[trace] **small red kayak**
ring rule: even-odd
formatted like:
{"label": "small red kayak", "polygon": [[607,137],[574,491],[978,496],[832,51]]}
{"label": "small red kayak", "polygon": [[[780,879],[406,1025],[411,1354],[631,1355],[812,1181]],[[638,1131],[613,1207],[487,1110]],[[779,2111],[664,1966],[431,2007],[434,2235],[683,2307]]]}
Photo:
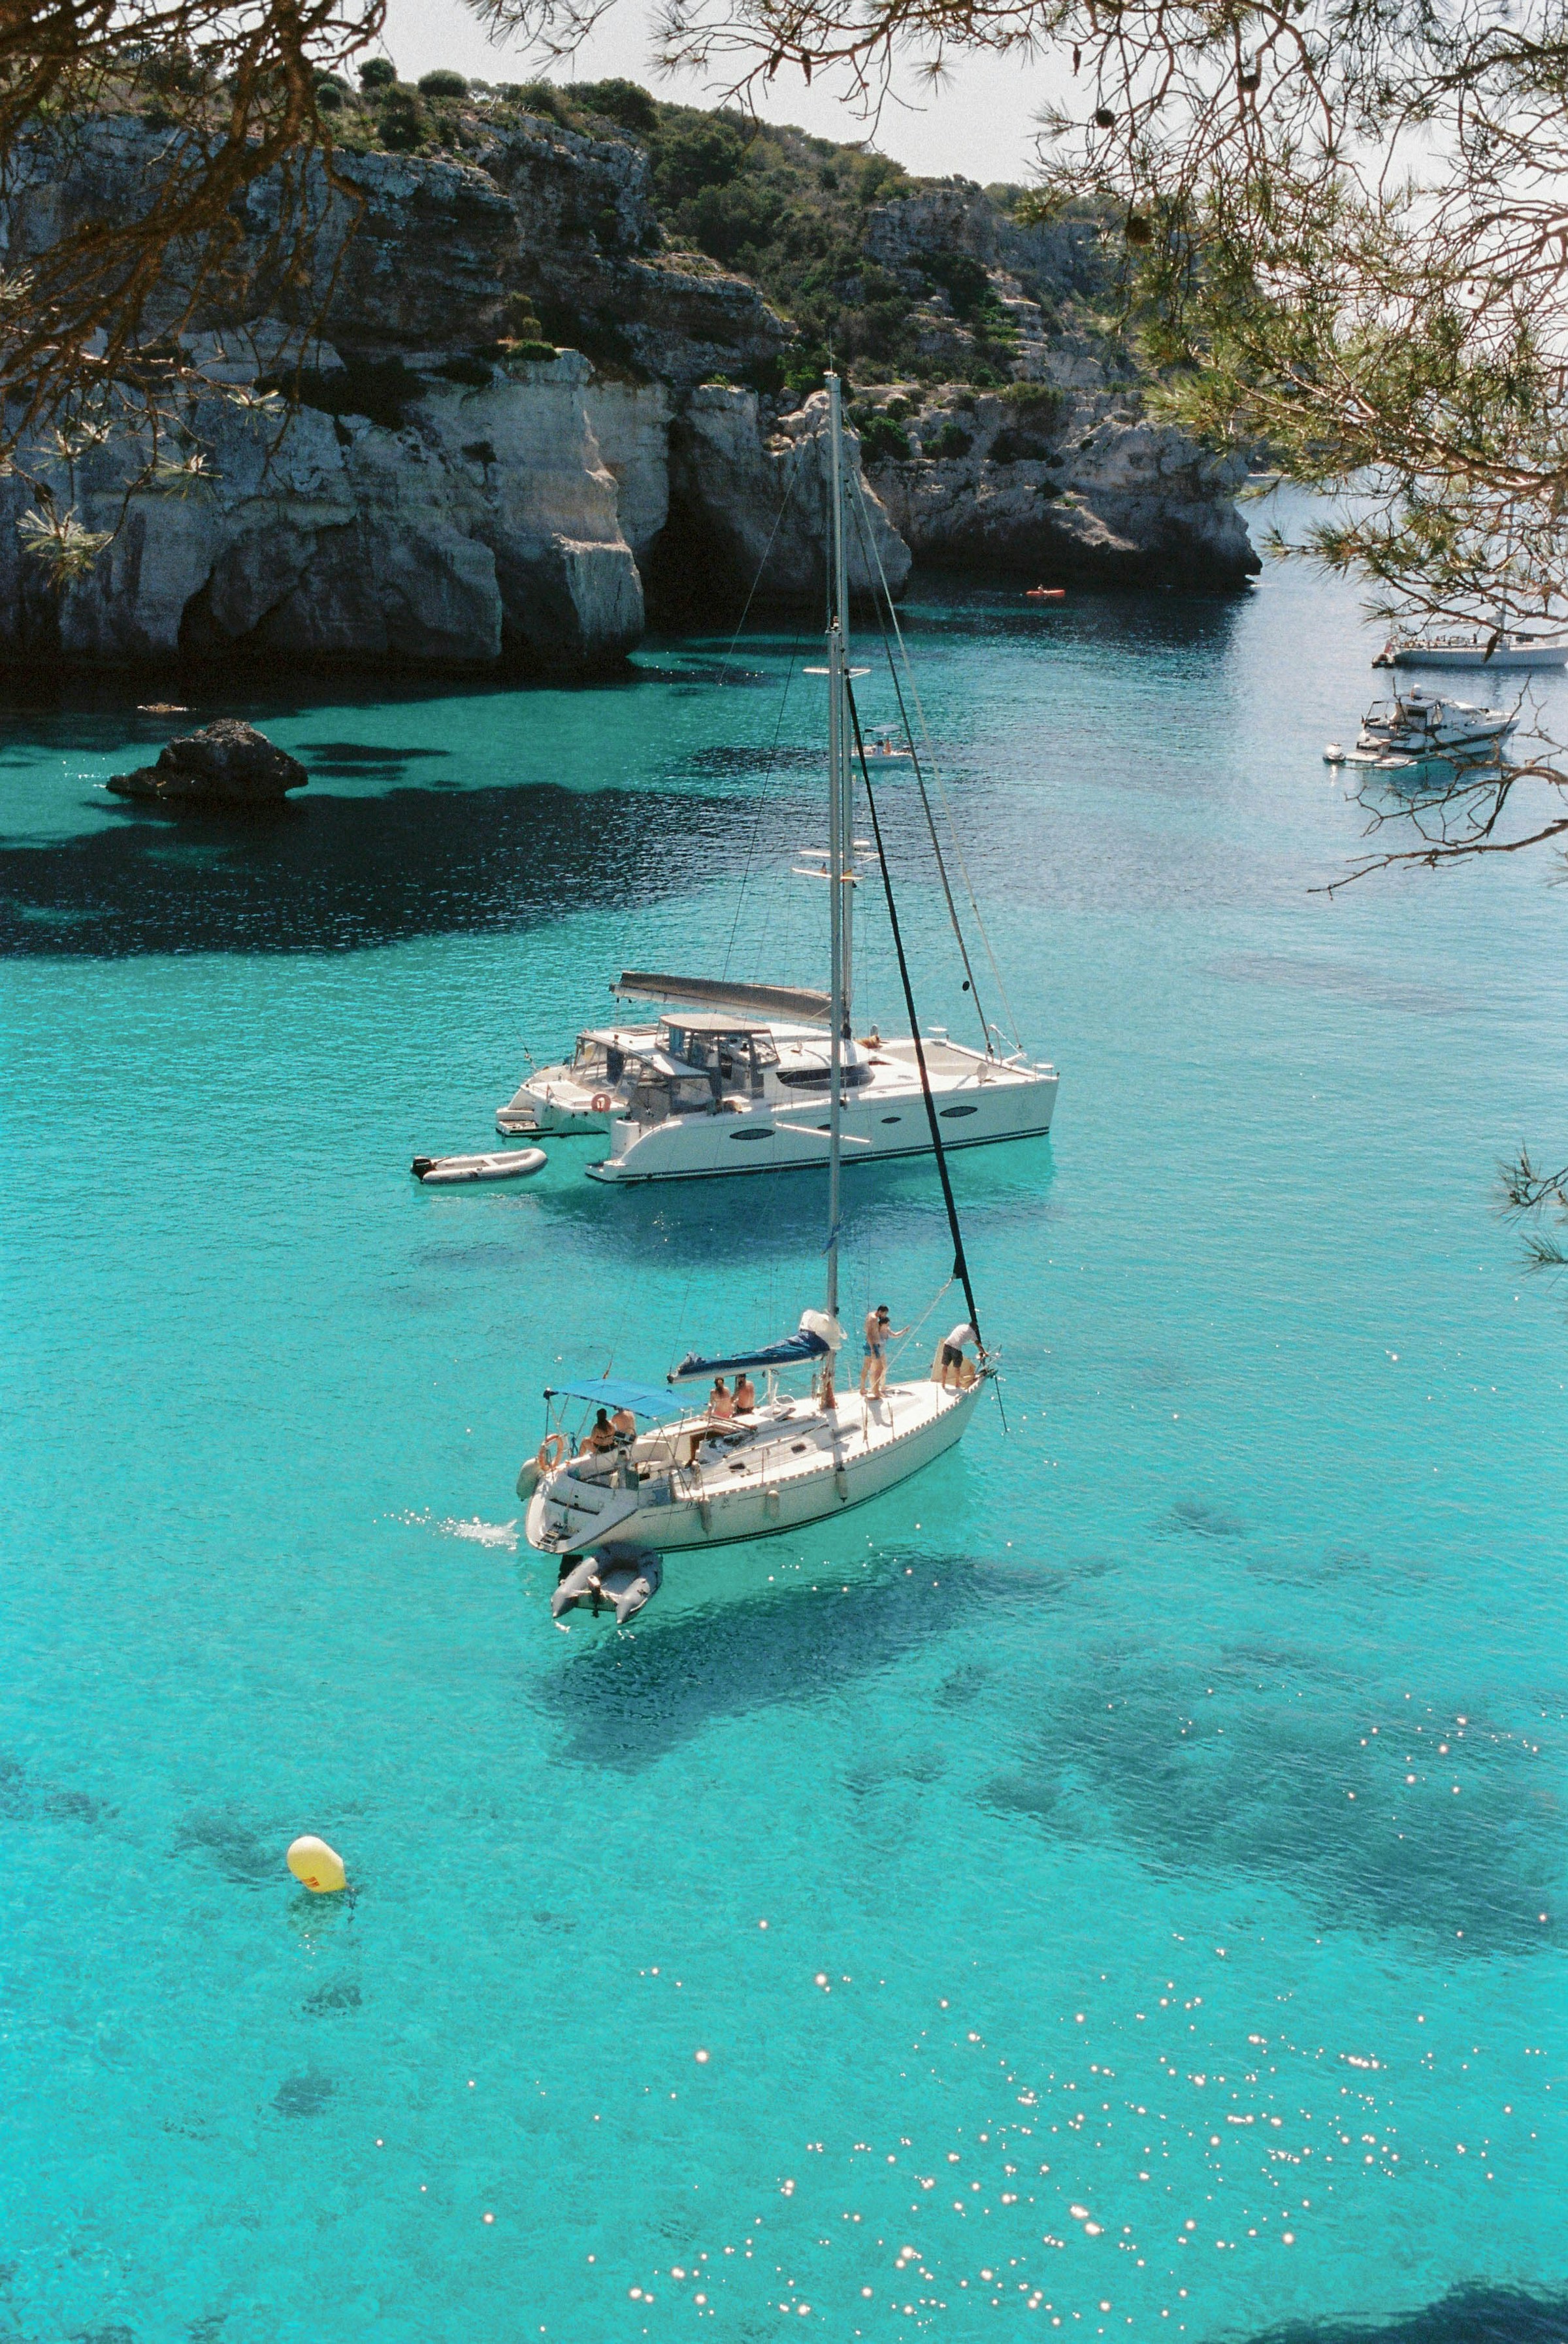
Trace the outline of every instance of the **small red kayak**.
{"label": "small red kayak", "polygon": [[1027,591],[1027,599],[1058,601],[1065,599],[1066,590],[1062,588],[1048,588],[1042,586],[1038,586]]}

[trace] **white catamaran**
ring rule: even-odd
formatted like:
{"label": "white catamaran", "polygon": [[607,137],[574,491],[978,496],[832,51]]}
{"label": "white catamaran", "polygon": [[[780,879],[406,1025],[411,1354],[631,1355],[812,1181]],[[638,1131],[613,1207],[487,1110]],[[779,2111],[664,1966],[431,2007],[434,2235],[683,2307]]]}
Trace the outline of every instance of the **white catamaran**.
{"label": "white catamaran", "polygon": [[[847,982],[852,761],[858,738],[845,642],[846,583],[839,382],[830,376],[830,620],[828,624],[830,981],[822,1047],[827,1199],[826,1281],[822,1308],[805,1309],[793,1336],[718,1356],[688,1355],[660,1388],[605,1379],[549,1387],[550,1430],[518,1479],[530,1544],[561,1560],[554,1611],[602,1601],[629,1618],[660,1584],[660,1555],[795,1531],[882,1493],[930,1462],[963,1436],[989,1373],[946,1167],[938,1093],[921,1037],[910,1040],[911,1078],[942,1184],[968,1319],[939,1343],[928,1378],[889,1382],[875,1395],[837,1389],[837,1359],[845,1339],[838,1316],[840,1188],[851,1066],[861,1064],[849,1034]],[[757,1370],[764,1391],[744,1412],[727,1414],[683,1400],[681,1389]],[[866,793],[913,1038],[919,1036],[875,800]],[[573,1408],[585,1426],[598,1409],[602,1430],[572,1450],[564,1421]],[[725,1022],[724,1035],[754,1037],[773,1028]],[[980,1349],[979,1367],[962,1356],[966,1341]],[[786,1390],[791,1371],[809,1388]]]}
{"label": "white catamaran", "polygon": [[[496,1116],[501,1135],[609,1137],[608,1152],[585,1167],[595,1180],[623,1184],[800,1168],[822,1161],[827,1141],[830,1062],[839,1069],[841,1136],[854,1163],[929,1152],[934,1145],[924,1097],[932,1092],[944,1145],[956,1147],[1047,1134],[1060,1081],[1055,1066],[998,1044],[996,1027],[981,1009],[981,979],[966,940],[920,759],[886,729],[863,735],[850,697],[829,718],[842,732],[843,775],[833,783],[839,859],[831,907],[839,1015],[824,992],[628,969],[610,986],[614,996],[654,1010],[582,1031],[572,1058],[535,1069]],[[977,1015],[979,1047],[955,1040],[946,1028],[885,1036],[874,1026],[854,1030],[854,908],[856,887],[870,874],[856,856],[873,842],[854,837],[852,773],[858,762],[869,803],[873,771],[908,766],[920,798],[964,969],[964,993]],[[829,668],[830,696],[850,689],[848,610],[839,605],[839,676]],[[830,874],[816,850],[802,850],[805,876],[822,880]],[[836,392],[830,401],[830,429],[839,429]],[[841,440],[831,459],[842,484]],[[989,976],[1007,1008],[993,961]],[[963,885],[969,877],[957,848]]]}

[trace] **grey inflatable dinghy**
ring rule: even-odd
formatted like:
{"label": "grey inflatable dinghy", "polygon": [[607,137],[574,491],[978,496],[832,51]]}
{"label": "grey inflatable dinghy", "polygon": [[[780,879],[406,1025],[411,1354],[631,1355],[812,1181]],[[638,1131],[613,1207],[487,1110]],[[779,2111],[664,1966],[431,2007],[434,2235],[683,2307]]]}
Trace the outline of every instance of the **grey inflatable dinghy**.
{"label": "grey inflatable dinghy", "polygon": [[436,1158],[420,1156],[412,1159],[411,1173],[424,1185],[441,1185],[513,1178],[537,1173],[547,1162],[546,1153],[538,1147],[482,1154]]}
{"label": "grey inflatable dinghy", "polygon": [[551,1599],[552,1616],[557,1619],[580,1604],[588,1604],[596,1617],[602,1607],[613,1609],[618,1626],[625,1624],[656,1594],[662,1583],[662,1559],[655,1551],[633,1543],[612,1541],[570,1567],[563,1563],[559,1583]]}

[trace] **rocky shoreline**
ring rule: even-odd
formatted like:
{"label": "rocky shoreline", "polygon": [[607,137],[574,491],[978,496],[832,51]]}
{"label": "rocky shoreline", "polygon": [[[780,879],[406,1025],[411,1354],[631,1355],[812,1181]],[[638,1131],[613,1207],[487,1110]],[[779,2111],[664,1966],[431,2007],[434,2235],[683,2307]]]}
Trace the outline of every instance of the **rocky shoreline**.
{"label": "rocky shoreline", "polygon": [[[304,304],[186,321],[175,354],[178,458],[126,495],[147,456],[131,431],[0,481],[0,657],[39,664],[156,666],[215,659],[593,672],[621,662],[654,617],[727,617],[759,577],[758,604],[800,602],[821,590],[821,394],[795,399],[774,388],[792,330],[749,281],[698,256],[660,250],[644,156],[622,138],[586,138],[531,117],[478,141],[464,161],[374,153],[339,160],[364,207],[354,234],[344,197],[324,194],[317,287]],[[857,400],[867,503],[883,569],[897,592],[914,561],[1101,581],[1230,587],[1259,567],[1233,500],[1244,470],[1145,416],[1139,388],[1079,338],[1050,333],[1018,270],[1074,264],[998,217],[978,188],[946,182],[873,215],[879,266],[893,270],[934,237],[967,253],[1014,320],[1015,381],[993,391],[956,382],[883,385]],[[14,264],[61,218],[99,211],[157,167],[161,134],[128,116],[92,125],[63,162],[45,138],[19,164],[3,210]],[[93,570],[57,588],[15,528],[40,480],[90,529],[113,532]],[[583,347],[556,349],[511,329],[519,315],[547,316]],[[936,297],[928,319],[936,357],[964,338]]]}

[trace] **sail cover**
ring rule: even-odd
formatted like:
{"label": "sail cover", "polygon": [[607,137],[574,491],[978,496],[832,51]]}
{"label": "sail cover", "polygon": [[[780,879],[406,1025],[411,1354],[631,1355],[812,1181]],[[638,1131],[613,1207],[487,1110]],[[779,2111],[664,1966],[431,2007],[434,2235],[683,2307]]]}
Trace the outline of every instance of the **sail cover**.
{"label": "sail cover", "polygon": [[704,978],[686,978],[657,973],[625,970],[610,988],[617,997],[651,1000],[736,1014],[742,1017],[776,1018],[787,1022],[824,1025],[829,1022],[830,1004],[827,994],[805,988],[740,984]]}
{"label": "sail cover", "polygon": [[705,1358],[690,1352],[666,1379],[672,1384],[740,1369],[776,1368],[802,1364],[826,1355],[832,1347],[823,1336],[804,1327],[796,1335],[768,1345],[731,1355]]}

